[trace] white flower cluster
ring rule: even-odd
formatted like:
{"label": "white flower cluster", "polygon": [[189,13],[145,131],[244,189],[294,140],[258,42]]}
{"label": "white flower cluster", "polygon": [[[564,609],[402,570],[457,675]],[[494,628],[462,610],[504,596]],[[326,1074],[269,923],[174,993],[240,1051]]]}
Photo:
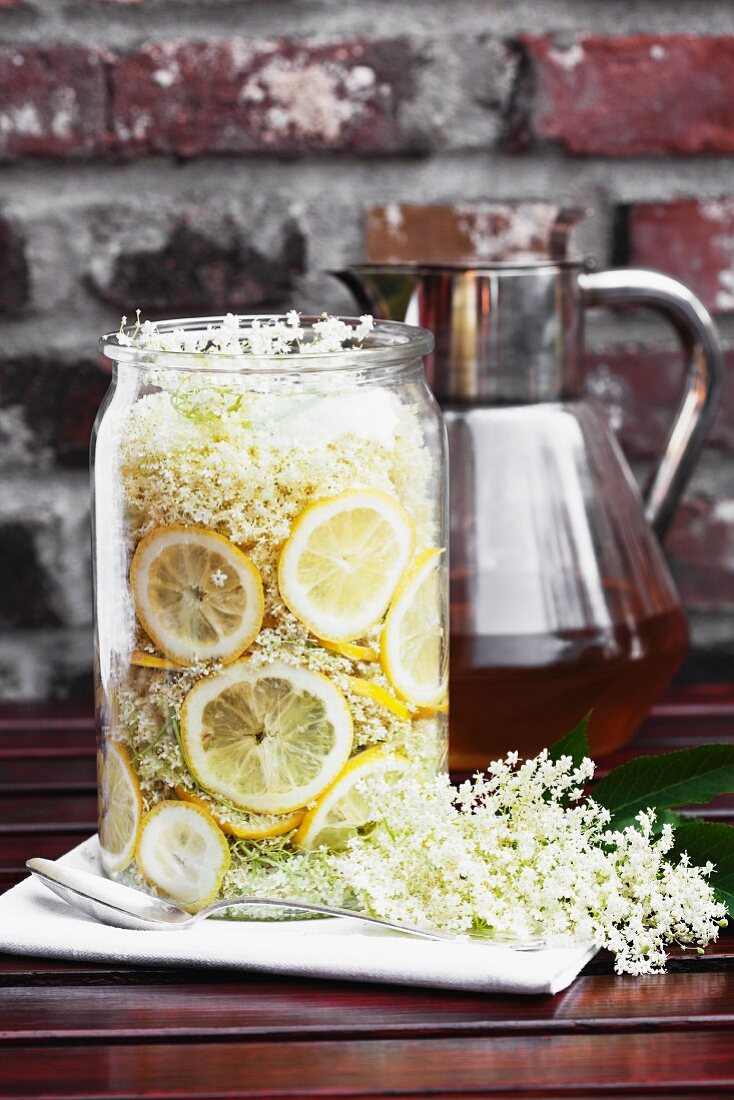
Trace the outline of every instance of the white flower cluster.
{"label": "white flower cluster", "polygon": [[116,338],[119,345],[151,352],[182,352],[201,355],[250,355],[256,357],[329,354],[360,347],[374,327],[374,319],[368,315],[360,316],[358,324],[354,325],[325,313],[311,325],[311,339],[306,340],[307,332],[301,324],[300,314],[292,309],[284,317],[254,318],[243,325],[241,317],[228,313],[219,325],[210,325],[203,329],[188,329],[181,327],[160,329],[154,321],[141,322],[138,310],[136,325],[126,332],[127,318],[123,316]]}
{"label": "white flower cluster", "polygon": [[655,835],[653,812],[638,815],[639,828],[609,831],[609,812],[581,794],[595,767],[589,759],[576,768],[569,756],[554,762],[546,752],[518,765],[516,754],[492,764],[488,773],[462,785],[458,792],[444,775],[428,782],[408,777],[401,785],[377,779],[363,792],[373,800],[375,818],[382,822],[367,840],[353,840],[348,851],[335,858],[335,870],[370,913],[416,925],[457,932],[478,932],[504,941],[592,942],[613,952],[617,973],[651,973],[665,969],[665,945],[702,946],[714,939],[726,913],[706,879],[713,867],[692,868],[685,857],[674,863],[668,857],[674,840],[669,825]]}
{"label": "white flower cluster", "polygon": [[323,314],[321,319],[312,325],[315,334],[314,341],[311,346],[311,350],[317,350],[321,353],[337,352],[348,346],[353,341],[360,345],[371,331],[374,325],[374,319],[368,315],[364,315],[359,318],[359,324],[354,328],[341,319]]}

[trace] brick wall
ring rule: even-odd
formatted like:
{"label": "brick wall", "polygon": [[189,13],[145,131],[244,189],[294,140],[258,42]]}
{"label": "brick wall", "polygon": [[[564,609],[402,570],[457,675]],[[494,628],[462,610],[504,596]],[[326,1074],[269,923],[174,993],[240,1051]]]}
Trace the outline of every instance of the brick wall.
{"label": "brick wall", "polygon": [[[88,692],[91,656],[86,451],[93,416],[107,384],[94,353],[97,335],[137,306],[153,317],[191,311],[350,308],[343,290],[319,272],[361,255],[389,231],[396,251],[405,246],[410,217],[400,204],[432,204],[448,251],[470,245],[490,255],[500,233],[517,242],[542,233],[550,202],[591,205],[597,216],[579,231],[579,244],[606,262],[649,264],[688,281],[717,315],[734,363],[734,18],[729,0],[513,0],[512,4],[463,0],[0,0],[0,696],[59,696]],[[667,545],[699,645],[727,654],[734,650],[734,402],[730,391]],[[593,323],[588,384],[607,410],[640,474],[662,441],[680,386],[680,361],[666,329],[642,317]]]}

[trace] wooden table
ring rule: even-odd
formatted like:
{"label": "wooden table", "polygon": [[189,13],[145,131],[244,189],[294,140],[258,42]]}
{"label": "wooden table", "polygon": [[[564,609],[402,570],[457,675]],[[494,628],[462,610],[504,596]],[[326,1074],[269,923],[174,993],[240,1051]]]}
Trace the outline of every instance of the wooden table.
{"label": "wooden table", "polygon": [[[233,972],[133,968],[0,956],[0,1097],[180,1097],[441,1096],[456,1099],[478,1095],[568,1097],[734,1095],[734,937],[726,937],[704,957],[673,957],[667,977],[615,978],[608,958],[598,957],[568,991],[553,997],[495,997],[381,986],[287,980]],[[80,711],[0,707],[0,875],[5,888],[22,878],[24,860],[32,855],[56,857],[94,831],[95,806],[93,721]],[[655,752],[734,736],[734,688],[712,686],[679,692],[655,710],[634,745],[634,751]],[[712,811],[720,819],[734,818],[734,799]]]}

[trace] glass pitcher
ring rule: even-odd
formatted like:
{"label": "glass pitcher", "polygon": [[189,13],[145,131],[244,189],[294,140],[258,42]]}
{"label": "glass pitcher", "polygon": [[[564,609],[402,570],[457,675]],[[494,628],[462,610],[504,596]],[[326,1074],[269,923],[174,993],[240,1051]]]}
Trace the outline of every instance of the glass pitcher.
{"label": "glass pitcher", "polygon": [[[681,662],[689,643],[686,619],[656,536],[665,535],[715,410],[722,377],[721,353],[713,322],[704,307],[683,285],[661,274],[640,270],[591,271],[583,262],[549,260],[462,267],[363,265],[336,274],[351,288],[362,307],[380,315],[415,322],[433,331],[437,344],[427,363],[428,377],[447,422],[451,468],[450,513],[451,607],[451,763],[458,770],[480,767],[509,749],[530,755],[564,734],[591,708],[590,739],[595,754],[609,752],[628,740]],[[688,361],[686,390],[660,459],[642,498],[612,432],[583,389],[583,324],[585,307],[625,304],[648,307],[667,317],[681,337]]]}

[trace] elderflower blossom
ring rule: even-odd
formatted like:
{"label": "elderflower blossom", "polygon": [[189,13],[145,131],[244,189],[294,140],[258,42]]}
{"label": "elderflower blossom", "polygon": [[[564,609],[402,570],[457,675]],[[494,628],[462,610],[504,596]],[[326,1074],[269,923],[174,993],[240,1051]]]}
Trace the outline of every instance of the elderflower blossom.
{"label": "elderflower blossom", "polygon": [[384,772],[360,782],[359,789],[370,805],[375,827],[350,841],[345,851],[289,852],[281,839],[239,843],[233,851],[233,865],[225,881],[225,891],[233,896],[267,892],[272,896],[320,899],[406,924],[511,943],[591,943],[614,953],[616,973],[643,974],[664,971],[666,946],[702,947],[716,939],[726,913],[707,880],[713,866],[691,867],[687,856],[672,861],[673,832],[666,824],[657,835],[653,811],[638,815],[638,826],[610,831],[608,811],[579,793],[595,771],[590,759],[576,767],[569,756],[553,762],[546,749],[537,758],[521,762],[512,753],[456,790],[445,775],[430,780],[413,773],[397,784]]}
{"label": "elderflower blossom", "polygon": [[350,339],[363,340],[369,333],[373,326],[373,319],[368,316],[360,317],[360,324],[354,329],[344,321],[324,314],[321,319],[313,323],[313,330],[318,335],[313,345],[323,352],[336,352],[342,349]]}
{"label": "elderflower blossom", "polygon": [[355,839],[334,866],[368,912],[401,922],[453,932],[482,933],[501,940],[593,943],[614,952],[617,973],[652,973],[665,969],[665,945],[703,945],[715,939],[726,912],[706,880],[713,867],[692,868],[686,858],[672,862],[673,833],[669,825],[655,834],[653,811],[638,815],[638,826],[610,832],[608,811],[590,799],[578,798],[580,789],[592,777],[594,766],[590,759],[575,767],[569,756],[553,762],[546,749],[537,757],[518,764],[514,753],[455,790],[445,775],[429,781],[414,776],[397,785],[384,779],[372,781],[370,795],[376,820],[381,822],[367,840]]}
{"label": "elderflower blossom", "polygon": [[313,337],[306,343],[306,330],[302,327],[300,315],[296,310],[290,310],[282,317],[244,319],[228,312],[217,325],[210,325],[204,330],[167,326],[162,331],[155,322],[140,320],[140,311],[136,312],[137,322],[130,332],[127,328],[127,318],[123,316],[115,337],[119,345],[145,351],[178,352],[199,355],[251,355],[257,357],[300,355],[324,355],[361,347],[374,328],[374,319],[368,315],[361,316],[356,325],[324,313],[311,326]]}

